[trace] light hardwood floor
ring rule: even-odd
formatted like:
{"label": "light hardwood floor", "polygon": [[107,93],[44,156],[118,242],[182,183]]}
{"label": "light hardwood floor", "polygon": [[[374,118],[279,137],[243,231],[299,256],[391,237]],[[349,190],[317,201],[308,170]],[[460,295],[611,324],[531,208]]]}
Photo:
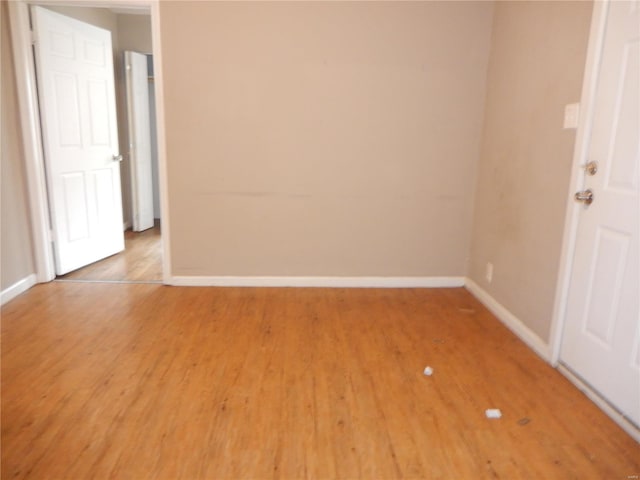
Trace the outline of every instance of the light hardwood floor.
{"label": "light hardwood floor", "polygon": [[[2,308],[2,479],[67,479],[110,478],[123,479],[358,479],[483,479],[627,479],[640,474],[640,447],[565,379],[531,352],[463,289],[317,289],[187,288],[145,284],[52,283],[35,287]],[[493,421],[484,417],[486,408],[501,408],[504,417]],[[435,369],[431,378],[422,374],[427,364]]]}
{"label": "light hardwood floor", "polygon": [[125,233],[125,247],[124,251],[65,275],[59,276],[57,280],[112,281],[157,282],[162,281],[162,263],[161,230],[159,222],[153,228],[140,232],[133,232],[129,229]]}

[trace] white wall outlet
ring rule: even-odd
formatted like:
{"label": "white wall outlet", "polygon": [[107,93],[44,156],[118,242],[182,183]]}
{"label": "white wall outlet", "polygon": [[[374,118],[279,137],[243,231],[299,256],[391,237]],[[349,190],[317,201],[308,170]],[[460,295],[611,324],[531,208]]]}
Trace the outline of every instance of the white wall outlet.
{"label": "white wall outlet", "polygon": [[580,107],[580,103],[574,103],[572,104],[568,104],[565,106],[563,128],[566,129],[575,129],[578,127]]}
{"label": "white wall outlet", "polygon": [[493,264],[489,262],[486,265],[486,269],[485,274],[486,280],[490,283],[492,282],[493,272]]}

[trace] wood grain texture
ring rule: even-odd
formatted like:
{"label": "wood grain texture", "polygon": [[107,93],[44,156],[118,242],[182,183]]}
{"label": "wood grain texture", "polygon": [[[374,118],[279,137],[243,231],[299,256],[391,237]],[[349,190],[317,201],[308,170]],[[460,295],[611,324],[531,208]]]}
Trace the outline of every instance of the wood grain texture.
{"label": "wood grain texture", "polygon": [[153,228],[141,232],[125,231],[125,250],[119,253],[62,276],[57,277],[58,280],[121,281],[147,281],[160,282],[162,278],[162,256],[161,229],[158,220]]}
{"label": "wood grain texture", "polygon": [[[37,286],[2,308],[2,478],[243,479],[413,478],[614,479],[640,474],[640,447],[569,382],[530,351],[463,289],[325,289],[189,288],[144,284],[97,284],[56,282]],[[497,421],[485,418],[486,408],[500,408],[504,416]],[[421,373],[427,364],[435,369],[430,378]]]}

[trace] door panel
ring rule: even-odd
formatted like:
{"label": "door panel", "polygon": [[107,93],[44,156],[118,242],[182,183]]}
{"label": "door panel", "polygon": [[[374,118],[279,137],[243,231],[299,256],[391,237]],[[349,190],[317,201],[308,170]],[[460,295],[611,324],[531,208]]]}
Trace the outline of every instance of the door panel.
{"label": "door panel", "polygon": [[110,32],[34,5],[32,9],[33,26],[36,38],[35,52],[44,152],[57,274],[63,274],[123,250],[124,246],[119,165],[113,158],[118,152],[117,127],[111,37]]}
{"label": "door panel", "polygon": [[613,139],[610,159],[607,163],[609,167],[606,178],[606,187],[625,190],[632,195],[637,188],[638,168],[637,156],[629,153],[638,151],[640,136],[638,130],[640,110],[640,77],[639,73],[640,53],[640,39],[627,43],[624,48],[625,52],[622,59],[622,70],[621,75],[623,83],[619,91],[614,119],[612,135]]}
{"label": "door panel", "polygon": [[[85,62],[99,66],[105,66],[106,58],[108,53],[105,49],[105,45],[101,42],[97,42],[84,39],[83,59]],[[109,49],[109,54],[111,51]]]}
{"label": "door panel", "polygon": [[89,126],[91,133],[91,146],[109,146],[109,142],[112,134],[108,120],[108,117],[104,115],[104,111],[108,111],[108,86],[104,80],[92,80],[88,82],[88,104],[90,121]]}
{"label": "door panel", "polygon": [[55,72],[51,75],[54,83],[54,89],[52,101],[57,113],[57,123],[51,126],[51,130],[57,130],[58,134],[59,147],[81,147],[80,115],[78,104],[79,91],[75,75]]}
{"label": "door panel", "polygon": [[603,342],[604,346],[611,348],[612,335],[619,313],[621,286],[625,271],[629,242],[629,235],[621,234],[612,230],[599,227],[596,236],[594,254],[594,258],[592,262],[593,267],[586,297],[589,302],[584,311],[585,315],[584,330]]}
{"label": "door panel", "polygon": [[598,170],[593,176],[584,174],[584,187],[594,191],[594,203],[581,209],[575,247],[561,351],[561,361],[597,391],[636,425],[640,425],[640,388],[639,347],[640,337],[639,274],[640,268],[639,245],[640,204],[638,194],[640,154],[639,69],[640,16],[632,1],[614,1],[607,4],[607,17],[600,64],[597,73],[597,83],[591,124],[585,127],[590,134],[585,162],[598,161]]}

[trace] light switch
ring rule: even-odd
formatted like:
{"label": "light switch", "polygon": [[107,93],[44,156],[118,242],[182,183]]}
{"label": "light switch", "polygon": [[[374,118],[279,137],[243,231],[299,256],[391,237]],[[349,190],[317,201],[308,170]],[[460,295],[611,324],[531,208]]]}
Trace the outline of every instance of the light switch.
{"label": "light switch", "polygon": [[576,129],[578,126],[579,117],[580,105],[579,103],[575,103],[571,104],[567,104],[565,107],[563,129]]}

